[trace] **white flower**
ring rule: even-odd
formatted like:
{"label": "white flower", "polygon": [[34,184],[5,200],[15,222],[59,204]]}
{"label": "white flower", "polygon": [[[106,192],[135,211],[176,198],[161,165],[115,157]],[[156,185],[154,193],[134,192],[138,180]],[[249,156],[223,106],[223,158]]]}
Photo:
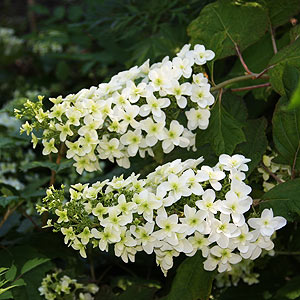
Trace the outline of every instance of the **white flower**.
{"label": "white flower", "polygon": [[124,95],[128,98],[131,103],[136,103],[140,98],[141,97],[148,97],[152,91],[151,87],[149,86],[147,86],[147,84],[142,82],[140,83],[136,86],[134,82],[132,81],[128,81],[126,84],[126,88],[122,91],[124,91]]}
{"label": "white flower", "polygon": [[206,211],[214,215],[215,214],[218,212],[218,206],[216,202],[214,202],[216,196],[214,190],[210,189],[207,189],[202,195],[202,200],[199,200],[195,202],[196,206],[201,210]]}
{"label": "white flower", "polygon": [[153,222],[153,211],[154,209],[158,209],[162,204],[161,202],[156,200],[156,198],[154,194],[149,192],[148,190],[145,190],[140,193],[139,194],[138,198],[140,203],[138,204],[136,201],[137,201],[137,197],[135,200],[136,204],[137,203],[137,213],[139,214],[143,214],[144,219],[149,222]]}
{"label": "white flower", "polygon": [[174,214],[168,217],[165,211],[164,210],[160,210],[156,218],[156,223],[161,229],[153,233],[153,236],[159,240],[163,240],[163,239],[167,238],[167,242],[172,245],[174,245],[178,244],[178,239],[176,233],[181,233],[185,232],[186,228],[186,226],[179,224],[178,223],[178,215]]}
{"label": "white flower", "polygon": [[51,153],[57,153],[58,151],[58,150],[55,146],[55,139],[53,138],[48,142],[45,140],[42,141],[44,148],[42,153],[43,155],[47,155]]}
{"label": "white flower", "polygon": [[130,103],[127,99],[128,99],[128,96],[124,94],[125,88],[121,93],[121,94],[117,91],[112,95],[113,103],[115,103],[117,107],[125,107],[131,104]]}
{"label": "white flower", "polygon": [[76,236],[79,237],[81,239],[81,243],[84,245],[87,245],[89,241],[89,239],[93,236],[90,231],[89,229],[90,228],[86,226],[80,234]]}
{"label": "white flower", "polygon": [[145,137],[145,141],[147,145],[147,146],[151,147],[155,145],[156,144],[158,140],[163,140],[164,136],[164,132],[163,129],[165,124],[162,122],[154,123],[152,119],[153,118],[148,118],[142,121],[141,122],[141,128],[145,131],[147,132],[147,136]]}
{"label": "white flower", "polygon": [[123,215],[119,216],[120,212],[120,209],[117,207],[113,207],[109,212],[109,216],[100,221],[100,225],[101,225],[104,227],[111,227],[114,232],[120,231],[120,227],[125,225],[131,222],[131,218],[132,217]]}
{"label": "white flower", "polygon": [[146,100],[147,104],[142,105],[140,109],[139,114],[144,117],[150,115],[148,114],[152,113],[153,117],[156,122],[164,122],[166,117],[165,118],[165,113],[160,109],[168,107],[170,104],[170,100],[167,98],[156,98],[152,93],[152,95],[146,98]]}
{"label": "white flower", "polygon": [[230,171],[234,169],[238,170],[239,171],[248,171],[248,166],[245,164],[251,161],[250,159],[246,159],[243,155],[237,154],[230,156],[226,154],[221,154],[219,158],[219,161],[222,166],[223,164],[223,169],[226,170]]}
{"label": "white flower", "polygon": [[179,252],[179,253],[183,253],[188,254],[192,252],[193,251],[193,247],[192,245],[186,237],[188,235],[185,233],[176,233],[178,241],[179,242],[175,245],[173,245],[173,249]]}
{"label": "white flower", "polygon": [[92,211],[93,215],[97,217],[99,221],[102,221],[104,217],[104,215],[108,213],[108,208],[103,206],[102,203],[98,203],[95,208],[92,209]]}
{"label": "white flower", "polygon": [[207,109],[203,109],[199,108],[196,110],[193,108],[190,110],[185,112],[186,115],[188,120],[188,129],[193,130],[197,128],[197,127],[203,130],[207,128],[209,123],[210,113],[211,112]]}
{"label": "white flower", "polygon": [[253,238],[253,234],[250,232],[249,231],[249,227],[246,225],[248,224],[245,224],[239,228],[241,232],[237,237],[233,239],[234,246],[235,245],[238,249],[241,253],[244,253],[248,251],[250,246],[250,242]]}
{"label": "white flower", "polygon": [[56,129],[61,132],[60,135],[60,141],[65,142],[68,135],[69,136],[73,136],[73,133],[70,128],[70,125],[67,121],[67,123],[62,125],[58,124],[55,125]]}
{"label": "white flower", "polygon": [[215,56],[214,52],[210,50],[205,50],[205,47],[202,45],[195,45],[194,50],[188,55],[186,56],[194,58],[196,64],[198,65],[202,65],[206,63],[207,61],[212,60]]}
{"label": "white flower", "polygon": [[114,247],[115,255],[118,257],[122,256],[121,257],[126,264],[128,261],[128,249],[130,248],[132,249],[137,244],[135,240],[132,237],[130,232],[129,230],[128,232],[126,227],[122,227],[124,228],[121,228],[120,237],[120,241],[117,242]]}
{"label": "white flower", "polygon": [[192,83],[192,88],[191,101],[197,103],[200,108],[205,108],[208,106],[212,105],[214,102],[214,98],[212,94],[210,92],[210,85],[200,86],[193,84]]}
{"label": "white flower", "polygon": [[104,136],[102,140],[100,140],[97,148],[99,155],[100,158],[103,159],[107,159],[107,158],[112,162],[114,162],[114,158],[121,158],[123,155],[121,151],[122,147],[119,140],[117,138],[113,138],[110,140],[107,139],[107,136]]}
{"label": "white flower", "polygon": [[61,120],[61,116],[65,113],[66,109],[66,107],[64,103],[62,104],[58,104],[54,105],[51,109],[52,112],[48,115],[50,119],[51,118],[55,118],[59,120],[59,121],[63,121]]}
{"label": "white flower", "polygon": [[128,216],[130,220],[131,223],[132,221],[132,215],[135,210],[137,206],[134,202],[127,202],[124,194],[121,194],[118,198],[118,203],[117,208],[121,211],[122,215]]}
{"label": "white flower", "polygon": [[72,158],[76,155],[83,156],[81,155],[85,155],[84,154],[80,146],[80,145],[79,141],[74,142],[66,141],[65,143],[68,149],[66,155],[66,156],[68,159]]}
{"label": "white flower", "polygon": [[117,108],[117,109],[115,112],[115,114],[119,114],[120,118],[120,119],[124,120],[122,122],[122,124],[126,125],[126,129],[129,124],[132,128],[137,128],[139,127],[139,123],[135,120],[135,118],[139,113],[140,108],[136,105],[125,106],[124,110],[122,109]]}
{"label": "white flower", "polygon": [[173,67],[173,68],[179,70],[183,77],[186,78],[190,78],[192,73],[192,66],[194,62],[193,59],[189,58],[184,58],[176,57],[172,59]]}
{"label": "white flower", "polygon": [[191,195],[191,191],[187,186],[186,182],[187,178],[179,177],[178,176],[174,174],[170,174],[168,177],[168,181],[163,182],[159,185],[157,190],[159,191],[163,190],[165,191],[169,191],[169,195],[175,198],[175,200],[179,200],[182,196],[187,196]]}
{"label": "white flower", "polygon": [[206,222],[204,221],[207,215],[207,212],[199,210],[197,212],[196,208],[192,208],[190,207],[186,204],[184,207],[184,212],[185,218],[180,218],[181,223],[184,224],[188,225],[187,230],[184,232],[188,235],[189,235],[193,234],[196,230],[199,232],[203,234],[208,234],[210,230],[207,226]]}
{"label": "white flower", "polygon": [[168,92],[168,93],[175,96],[177,103],[177,105],[181,108],[185,108],[187,104],[187,98],[183,96],[186,95],[191,95],[191,90],[192,86],[191,84],[187,82],[180,85],[178,81],[177,80],[173,80],[172,83],[171,87],[165,90]]}
{"label": "white flower", "polygon": [[221,171],[215,170],[207,166],[202,166],[201,169],[201,171],[206,173],[207,174],[209,178],[209,182],[213,188],[217,191],[221,190],[222,186],[219,182],[221,180],[225,178],[225,173]]}
{"label": "white flower", "polygon": [[262,252],[262,248],[268,251],[272,250],[274,248],[274,244],[271,240],[270,237],[264,236],[260,234],[259,230],[255,230],[250,233],[254,236],[253,237],[250,243],[249,248],[247,252],[241,252],[240,254],[243,258],[248,259],[254,260],[260,256]]}
{"label": "white flower", "polygon": [[122,231],[118,230],[119,231],[114,230],[112,226],[106,226],[102,232],[99,232],[96,228],[92,228],[91,233],[93,237],[100,240],[99,243],[99,249],[102,251],[108,251],[108,246],[109,244],[118,242],[121,240],[120,233]]}
{"label": "white flower", "polygon": [[248,198],[249,197],[248,194],[250,194],[252,190],[250,186],[247,185],[243,182],[233,179],[231,183],[231,191],[234,192],[239,199],[240,200],[244,200]]}
{"label": "white flower", "polygon": [[222,213],[220,215],[220,220],[216,219],[212,219],[211,221],[212,223],[212,227],[211,232],[208,238],[210,242],[217,242],[218,245],[222,248],[226,248],[228,247],[230,238],[237,237],[240,233],[240,231],[238,227],[230,222],[230,216]]}
{"label": "white flower", "polygon": [[182,48],[176,55],[181,58],[182,58],[182,59],[186,57],[187,53],[191,52],[190,51],[191,44],[185,44]]}
{"label": "white flower", "polygon": [[136,226],[132,225],[130,228],[131,233],[136,237],[138,245],[139,243],[143,249],[147,254],[151,254],[152,253],[157,241],[155,237],[151,235],[153,231],[155,223],[151,223],[147,222],[144,226]]}
{"label": "white flower", "polygon": [[87,257],[85,249],[85,246],[76,238],[75,238],[72,244],[72,248],[76,250],[79,250],[80,251],[80,255],[84,258],[88,258]]}
{"label": "white flower", "polygon": [[193,250],[192,252],[185,254],[188,256],[193,256],[199,250],[203,251],[202,252],[203,257],[207,257],[209,253],[209,247],[210,243],[207,238],[203,237],[205,236],[199,233],[200,232],[196,232],[193,234],[195,235],[188,238],[188,241],[192,244]]}
{"label": "white flower", "polygon": [[208,84],[208,79],[201,73],[197,74],[193,74],[193,82],[199,86],[204,86]]}
{"label": "white flower", "polygon": [[82,136],[85,136],[88,132],[93,139],[98,139],[98,137],[97,130],[101,128],[103,123],[103,120],[98,120],[94,119],[91,115],[88,115],[84,117],[84,123],[85,125],[81,127],[78,131],[78,134]]}
{"label": "white flower", "polygon": [[225,271],[228,270],[228,271],[232,269],[231,268],[230,264],[236,264],[241,261],[242,257],[237,254],[231,252],[234,250],[227,248],[225,249],[218,246],[215,246],[211,248],[210,253],[215,256],[219,258],[219,261],[218,266],[219,264],[218,270],[220,273]]}
{"label": "white flower", "polygon": [[120,140],[123,145],[128,145],[127,151],[130,156],[135,156],[138,151],[139,147],[140,143],[141,145],[142,139],[141,130],[139,129],[137,129],[134,131],[129,130],[127,133],[122,136],[121,136]]}
{"label": "white flower", "polygon": [[251,218],[248,220],[248,224],[253,228],[258,230],[262,235],[267,237],[271,236],[274,232],[274,231],[279,229],[285,226],[287,222],[286,219],[280,216],[273,217],[273,210],[271,209],[264,209],[262,213],[260,218]]}
{"label": "white flower", "polygon": [[73,241],[76,237],[75,232],[74,234],[73,227],[71,226],[68,228],[62,227],[61,230],[62,234],[64,234],[65,235],[64,242],[66,245],[69,241],[69,240]]}
{"label": "white flower", "polygon": [[165,127],[165,139],[164,139],[162,144],[163,150],[166,154],[167,153],[171,152],[174,148],[174,146],[186,147],[190,144],[188,139],[181,136],[184,130],[184,128],[182,125],[181,126],[177,120],[172,120],[170,124],[170,128],[168,131]]}
{"label": "white flower", "polygon": [[162,66],[163,67],[150,70],[148,75],[150,80],[151,80],[151,84],[154,90],[154,91],[158,91],[162,88],[165,87],[169,87],[171,84],[169,79],[173,77],[172,74],[171,68],[169,68],[166,66]]}
{"label": "white flower", "polygon": [[222,213],[227,214],[231,214],[233,222],[238,226],[242,226],[245,222],[245,219],[243,214],[249,210],[252,203],[252,198],[248,197],[242,200],[239,199],[235,193],[231,190],[227,192],[225,196],[226,200],[224,201],[220,201],[219,204],[219,209]]}
{"label": "white flower", "polygon": [[187,185],[191,192],[192,193],[196,195],[201,195],[205,192],[204,191],[200,183],[198,182],[201,182],[201,175],[199,174],[195,174],[193,170],[191,169],[187,169],[189,170],[184,171],[180,179],[184,181]]}

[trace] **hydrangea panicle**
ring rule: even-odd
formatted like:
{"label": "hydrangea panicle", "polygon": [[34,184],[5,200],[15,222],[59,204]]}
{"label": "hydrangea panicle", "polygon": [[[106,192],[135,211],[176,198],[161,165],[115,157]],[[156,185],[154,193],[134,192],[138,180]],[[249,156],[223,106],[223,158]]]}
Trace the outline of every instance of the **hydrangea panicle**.
{"label": "hydrangea panicle", "polygon": [[58,219],[53,224],[55,231],[60,231],[65,237],[65,243],[80,251],[81,256],[86,257],[86,247],[91,244],[103,251],[108,251],[110,245],[114,245],[115,255],[122,258],[125,262],[134,261],[137,252],[144,251],[148,254],[155,253],[157,262],[165,275],[173,265],[173,258],[182,253],[192,257],[199,249],[205,258],[204,267],[207,271],[216,269],[220,272],[230,271],[232,267],[243,259],[253,260],[259,257],[263,250],[270,251],[274,246],[271,237],[274,232],[286,225],[286,220],[282,217],[273,215],[272,209],[265,209],[260,216],[251,217],[247,222],[245,215],[249,210],[253,201],[250,195],[251,189],[241,178],[237,180],[234,175],[238,172],[242,173],[248,169],[247,165],[248,159],[241,155],[221,155],[217,164],[213,167],[202,165],[203,159],[182,161],[178,159],[158,167],[144,179],[139,179],[139,175],[133,174],[125,180],[122,176],[101,182],[97,182],[92,185],[73,185],[70,189],[71,200],[65,201],[63,196],[64,190],[56,190],[52,187],[47,192],[41,212],[47,210],[56,215]]}

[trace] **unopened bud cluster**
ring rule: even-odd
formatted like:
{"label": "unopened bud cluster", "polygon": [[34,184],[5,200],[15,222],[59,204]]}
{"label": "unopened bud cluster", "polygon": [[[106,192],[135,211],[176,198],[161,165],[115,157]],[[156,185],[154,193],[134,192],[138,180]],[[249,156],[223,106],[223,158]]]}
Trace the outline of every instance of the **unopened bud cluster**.
{"label": "unopened bud cluster", "polygon": [[135,254],[139,251],[144,251],[148,254],[155,253],[157,263],[161,268],[164,274],[173,266],[173,258],[182,253],[192,257],[199,249],[205,259],[204,268],[210,270],[218,269],[219,272],[230,271],[232,265],[239,263],[243,258],[253,260],[259,257],[263,249],[270,250],[274,247],[271,237],[274,232],[286,224],[286,220],[282,217],[274,217],[271,209],[265,209],[260,217],[252,218],[246,221],[245,216],[252,204],[251,189],[245,182],[245,173],[248,169],[247,164],[250,160],[239,154],[231,156],[222,153],[217,164],[212,168],[206,165],[196,167],[203,161],[202,157],[196,160],[190,159],[183,162],[179,159],[158,167],[144,179],[139,179],[139,175],[133,174],[126,179],[122,177],[114,177],[111,181],[107,180],[89,185],[76,184],[70,187],[70,200],[66,201],[63,190],[48,189],[43,206],[38,207],[39,212],[49,211],[59,217],[53,225],[55,231],[61,231],[65,238],[65,243],[80,251],[81,257],[86,257],[86,248],[89,243],[103,251],[108,251],[109,245],[114,245],[115,255],[122,258],[126,262],[135,260]]}
{"label": "unopened bud cluster", "polygon": [[[262,166],[257,168],[258,172],[262,174],[264,191],[266,192],[270,190],[274,187],[281,182],[284,182],[290,178],[291,174],[291,167],[288,165],[284,165],[277,163],[273,162],[274,159],[278,154],[274,152],[270,149],[268,149],[270,153],[263,155]],[[277,180],[273,179],[275,178],[270,175],[271,174],[275,175]]]}
{"label": "unopened bud cluster", "polygon": [[66,275],[63,275],[61,270],[46,275],[43,279],[41,285],[38,290],[39,290],[41,296],[43,296],[47,300],[63,299],[84,300],[92,300],[94,299],[93,295],[97,293],[99,289],[98,286],[92,283],[86,284],[80,283],[75,279],[73,279]]}
{"label": "unopened bud cluster", "polygon": [[[148,60],[140,67],[135,66],[112,77],[108,83],[102,83],[97,87],[93,86],[89,89],[83,89],[76,94],[72,94],[65,97],[50,98],[53,104],[50,110],[44,111],[39,103],[36,108],[34,103],[26,102],[24,111],[16,111],[16,116],[20,118],[26,116],[34,122],[26,122],[20,131],[29,134],[35,129],[43,128],[42,142],[44,147],[43,154],[57,153],[59,143],[65,143],[67,149],[66,154],[67,158],[75,161],[74,165],[80,174],[85,170],[91,172],[99,169],[98,159],[108,159],[122,167],[129,168],[130,164],[129,158],[138,155],[144,157],[146,153],[154,157],[154,146],[161,147],[164,153],[169,153],[177,146],[195,150],[195,129],[199,128],[203,130],[208,127],[210,115],[210,107],[214,102],[214,98],[210,91],[208,80],[200,70],[205,63],[214,58],[214,54],[211,50],[207,50],[201,45],[196,45],[192,51],[189,44],[183,47],[171,61],[167,56],[161,62],[150,65]],[[32,139],[35,147],[38,139],[32,132]],[[185,112],[180,116],[181,111]]]}

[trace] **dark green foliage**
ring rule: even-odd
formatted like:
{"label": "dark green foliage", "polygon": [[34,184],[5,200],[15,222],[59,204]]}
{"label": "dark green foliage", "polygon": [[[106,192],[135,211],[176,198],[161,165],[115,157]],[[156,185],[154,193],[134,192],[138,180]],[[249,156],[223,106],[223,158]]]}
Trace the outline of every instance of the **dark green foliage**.
{"label": "dark green foliage", "polygon": [[[300,238],[299,228],[300,202],[300,109],[299,105],[300,69],[300,27],[289,20],[293,17],[299,20],[300,4],[299,0],[261,0],[255,1],[237,0],[191,0],[160,0],[140,1],[136,0],[34,1],[19,1],[5,0],[0,2],[0,27],[14,28],[14,37],[22,39],[21,45],[7,54],[0,39],[0,110],[12,113],[14,108],[20,108],[27,99],[34,100],[39,93],[48,96],[66,95],[108,80],[117,72],[142,63],[150,57],[152,63],[168,55],[172,57],[185,43],[202,44],[216,53],[216,58],[203,69],[208,75],[216,101],[211,111],[210,123],[206,130],[197,130],[196,152],[178,147],[166,156],[159,145],[154,149],[155,157],[133,157],[130,169],[123,169],[109,162],[102,162],[103,173],[76,175],[71,161],[64,159],[58,166],[55,155],[43,157],[39,147],[31,153],[30,138],[5,124],[0,125],[0,163],[15,162],[15,171],[6,173],[4,177],[16,179],[23,185],[19,187],[0,182],[0,222],[9,211],[9,216],[0,229],[0,267],[6,267],[3,277],[15,286],[0,295],[0,299],[32,300],[41,299],[38,289],[45,274],[59,267],[69,276],[85,283],[96,282],[100,289],[95,299],[180,300],[202,300],[212,298],[218,300],[263,299],[285,300],[299,298]],[[213,282],[216,273],[204,271],[201,251],[191,258],[181,257],[174,260],[174,266],[165,279],[156,266],[154,256],[138,253],[135,264],[124,264],[110,248],[108,253],[88,248],[88,260],[81,259],[77,252],[63,243],[63,236],[59,233],[53,234],[42,228],[47,216],[37,216],[34,204],[39,203],[55,173],[55,185],[92,182],[121,175],[128,176],[133,172],[144,177],[159,165],[179,158],[183,160],[203,156],[207,165],[215,165],[221,153],[244,155],[251,160],[247,179],[253,190],[251,195],[255,200],[252,213],[256,214],[266,208],[272,208],[275,215],[285,216],[289,226],[278,232],[275,241],[275,257],[265,256],[256,261],[254,271],[260,274],[259,283],[250,287],[240,281],[236,287],[216,287]],[[278,155],[273,161],[291,166],[291,173],[287,180],[265,193],[262,186],[263,179],[257,170],[269,145]],[[254,75],[246,80],[232,82],[219,89],[217,84],[247,73],[237,55],[237,47],[251,72],[259,73],[270,67],[262,78],[256,79]],[[236,91],[231,89],[263,84],[270,83],[268,87]],[[271,31],[276,44],[277,54],[272,41]],[[53,104],[46,101],[47,109]],[[181,122],[182,114],[176,114]]]}
{"label": "dark green foliage", "polygon": [[197,43],[203,44],[209,49],[215,51],[217,58],[219,59],[236,54],[235,44],[239,46],[242,51],[252,44],[258,41],[264,34],[267,30],[267,13],[265,8],[257,2],[238,1],[226,0],[222,0],[206,6],[202,11],[198,18],[191,23],[188,29],[188,32],[192,39],[192,43],[196,44]]}
{"label": "dark green foliage", "polygon": [[204,270],[203,267],[204,257],[203,259],[202,255],[200,251],[192,257],[187,259],[179,266],[170,291],[168,295],[162,299],[165,300],[178,300],[183,299],[198,300],[205,300],[209,299],[211,292],[213,279],[214,279],[215,272],[209,272]]}
{"label": "dark green foliage", "polygon": [[300,205],[299,192],[300,178],[293,180],[280,184],[263,195],[261,206],[260,204],[261,209],[266,208],[273,208],[275,215],[279,215],[283,216],[290,221],[297,219],[300,215]]}

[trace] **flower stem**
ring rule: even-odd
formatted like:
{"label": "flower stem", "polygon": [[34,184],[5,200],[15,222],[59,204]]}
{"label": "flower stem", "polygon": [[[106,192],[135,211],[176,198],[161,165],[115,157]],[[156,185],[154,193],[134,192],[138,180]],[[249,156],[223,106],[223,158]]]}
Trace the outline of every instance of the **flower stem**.
{"label": "flower stem", "polygon": [[240,61],[243,67],[247,73],[247,74],[251,74],[250,75],[254,73],[251,71],[250,70],[246,64],[243,58],[238,45],[236,44],[235,43],[235,48]]}
{"label": "flower stem", "polygon": [[274,54],[276,54],[278,52],[275,38],[275,29],[270,26],[270,30],[272,43]]}
{"label": "flower stem", "polygon": [[262,168],[271,176],[279,183],[282,183],[285,182],[278,177],[272,172],[271,172],[269,168],[268,168],[264,165],[262,163]]}
{"label": "flower stem", "polygon": [[244,87],[239,88],[231,89],[232,92],[244,91],[251,90],[258,88],[267,87],[271,85],[269,82],[267,83],[256,85]]}
{"label": "flower stem", "polygon": [[[254,74],[249,74],[236,77],[225,81],[221,83],[216,85],[217,86],[212,87],[210,91],[213,92],[220,89],[225,87],[231,84],[241,81],[243,81],[251,79],[257,79],[257,77],[255,77],[259,75],[260,74],[252,73]],[[269,76],[264,74],[259,78],[268,79],[269,79]]]}

